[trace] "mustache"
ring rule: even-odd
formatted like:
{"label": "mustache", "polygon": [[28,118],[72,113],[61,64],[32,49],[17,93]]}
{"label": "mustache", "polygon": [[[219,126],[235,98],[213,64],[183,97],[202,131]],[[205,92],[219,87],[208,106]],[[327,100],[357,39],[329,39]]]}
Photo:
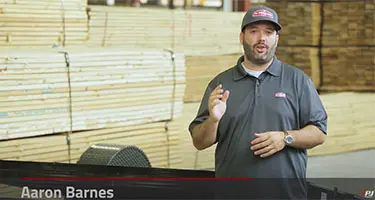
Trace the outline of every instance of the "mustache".
{"label": "mustache", "polygon": [[268,50],[269,46],[267,44],[261,43],[256,43],[258,44],[255,44],[254,43],[253,48],[256,48],[258,46],[263,46],[267,48]]}

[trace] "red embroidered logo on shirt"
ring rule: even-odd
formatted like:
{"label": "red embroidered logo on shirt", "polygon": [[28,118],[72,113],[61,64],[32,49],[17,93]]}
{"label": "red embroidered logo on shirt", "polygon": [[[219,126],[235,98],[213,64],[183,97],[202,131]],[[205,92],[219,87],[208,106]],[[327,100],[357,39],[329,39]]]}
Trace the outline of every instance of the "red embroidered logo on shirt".
{"label": "red embroidered logo on shirt", "polygon": [[275,95],[275,97],[281,98],[285,98],[286,96],[286,94],[282,92],[276,92]]}

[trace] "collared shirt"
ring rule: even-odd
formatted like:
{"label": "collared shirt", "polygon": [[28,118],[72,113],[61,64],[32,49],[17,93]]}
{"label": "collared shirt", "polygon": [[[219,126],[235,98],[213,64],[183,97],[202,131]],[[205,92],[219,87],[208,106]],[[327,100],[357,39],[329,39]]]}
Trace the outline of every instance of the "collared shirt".
{"label": "collared shirt", "polygon": [[229,90],[230,94],[227,103],[227,110],[219,123],[216,141],[217,145],[215,155],[215,172],[217,177],[285,178],[306,178],[307,153],[305,149],[299,149],[286,146],[283,150],[267,158],[256,157],[250,149],[250,142],[255,138],[254,133],[261,133],[269,131],[297,130],[309,125],[315,125],[326,134],[327,119],[327,115],[319,96],[315,88],[311,79],[301,70],[280,61],[275,56],[271,65],[257,78],[249,75],[241,65],[244,59],[242,55],[235,66],[219,74],[211,81],[207,87],[201,103],[196,117],[191,123],[189,127],[190,133],[195,125],[202,123],[207,119],[209,114],[208,107],[208,98],[213,90],[221,83],[224,90]]}
{"label": "collared shirt", "polygon": [[247,68],[246,67],[244,64],[244,62],[241,63],[241,64],[244,70],[249,74],[257,78],[265,71],[262,70],[251,70]]}

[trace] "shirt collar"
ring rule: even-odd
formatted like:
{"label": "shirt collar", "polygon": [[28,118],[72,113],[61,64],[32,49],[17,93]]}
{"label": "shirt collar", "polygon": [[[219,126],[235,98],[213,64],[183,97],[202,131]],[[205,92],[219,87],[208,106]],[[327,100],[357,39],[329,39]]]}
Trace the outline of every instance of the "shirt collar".
{"label": "shirt collar", "polygon": [[[238,60],[235,68],[233,72],[233,76],[234,80],[239,80],[243,78],[249,74],[245,71],[241,65],[241,64],[244,60],[244,56],[242,55]],[[275,55],[273,61],[271,64],[265,71],[272,75],[278,77],[276,76],[280,76],[281,72],[281,63],[277,58]]]}

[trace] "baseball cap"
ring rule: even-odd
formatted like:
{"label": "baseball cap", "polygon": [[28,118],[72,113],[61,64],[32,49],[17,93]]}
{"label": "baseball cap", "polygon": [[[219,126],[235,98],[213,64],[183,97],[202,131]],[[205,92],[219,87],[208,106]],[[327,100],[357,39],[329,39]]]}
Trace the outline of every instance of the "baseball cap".
{"label": "baseball cap", "polygon": [[257,5],[259,6],[253,6],[248,10],[243,19],[241,27],[241,31],[248,25],[255,22],[262,21],[267,21],[271,22],[276,26],[276,30],[278,31],[281,30],[281,26],[278,21],[278,16],[275,10],[272,9],[268,7],[261,5]]}

